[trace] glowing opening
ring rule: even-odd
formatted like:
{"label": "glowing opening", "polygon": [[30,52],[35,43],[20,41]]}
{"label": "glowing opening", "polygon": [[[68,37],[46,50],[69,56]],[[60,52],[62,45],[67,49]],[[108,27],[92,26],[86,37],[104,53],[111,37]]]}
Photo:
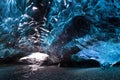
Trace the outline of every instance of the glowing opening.
{"label": "glowing opening", "polygon": [[29,60],[35,59],[33,60],[41,61],[45,60],[50,56],[44,53],[36,52],[34,53],[33,53],[27,56],[20,59],[20,60],[31,59]]}
{"label": "glowing opening", "polygon": [[34,11],[38,9],[37,7],[33,6],[32,9]]}

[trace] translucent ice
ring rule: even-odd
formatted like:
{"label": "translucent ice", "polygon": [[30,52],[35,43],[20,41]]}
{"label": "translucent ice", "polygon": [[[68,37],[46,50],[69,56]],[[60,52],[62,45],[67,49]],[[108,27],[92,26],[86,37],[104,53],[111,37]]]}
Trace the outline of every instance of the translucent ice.
{"label": "translucent ice", "polygon": [[83,49],[76,54],[75,54],[72,56],[75,60],[80,61],[82,59],[87,59],[85,60],[89,59],[92,59],[98,61],[101,65],[102,66],[109,66],[107,65],[111,66],[120,61],[120,43],[107,42],[101,41],[96,42],[98,43],[94,43],[94,45],[88,47]]}
{"label": "translucent ice", "polygon": [[[50,45],[50,49],[48,46],[48,50],[49,48],[52,55],[53,54],[61,55],[61,52],[64,54],[65,52],[62,52],[64,49],[70,51],[66,51],[66,52],[70,52],[72,48],[72,47],[76,46],[81,49],[80,50],[77,54],[73,53],[74,54],[78,56],[78,59],[84,58],[85,59],[93,59],[99,61],[102,66],[107,65],[112,65],[119,61],[119,49],[120,43],[119,45],[120,39],[120,10],[119,12],[120,7],[119,4],[120,4],[119,0],[53,0],[52,6],[48,16],[48,21],[47,26],[48,24],[50,28],[52,28],[50,35],[47,39],[48,45]],[[90,30],[88,31],[89,33],[84,36],[73,36],[74,32],[76,32],[76,31],[68,33],[66,28],[71,27],[72,22],[73,24],[72,19],[77,16],[85,16],[89,21],[86,22],[90,22]],[[85,36],[96,36],[96,40],[97,39],[95,43],[91,43],[87,45],[84,45],[85,42],[85,44],[90,41],[89,37],[84,38],[86,37]],[[81,29],[85,23],[81,23],[83,25],[77,25],[80,27],[77,29]],[[80,39],[77,41],[80,43],[76,43],[73,41],[71,41],[76,39]],[[71,37],[67,34],[69,34],[71,33],[72,36]],[[75,23],[80,23],[81,19],[79,21]],[[70,38],[69,39],[68,42],[66,37]],[[75,26],[76,25],[72,25],[74,28]],[[81,30],[81,34],[83,33]],[[85,30],[84,28],[83,31]],[[68,43],[72,43],[70,44]],[[70,53],[66,53],[68,54]],[[64,56],[63,54],[62,56]],[[73,43],[73,46],[72,44]]]}

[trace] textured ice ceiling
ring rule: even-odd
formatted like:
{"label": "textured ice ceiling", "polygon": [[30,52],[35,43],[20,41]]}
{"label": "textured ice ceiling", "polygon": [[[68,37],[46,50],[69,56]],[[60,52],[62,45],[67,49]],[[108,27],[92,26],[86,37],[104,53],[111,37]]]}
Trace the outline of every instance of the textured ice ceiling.
{"label": "textured ice ceiling", "polygon": [[84,59],[89,60],[87,59],[92,59],[98,61],[101,65],[102,66],[111,66],[116,63],[120,61],[120,43],[119,45],[120,35],[120,4],[119,0],[53,0],[53,2],[50,13],[49,14],[48,21],[51,23],[48,23],[52,29],[51,33],[47,40],[49,46],[48,49],[50,53],[56,55],[66,61],[68,60],[66,59],[70,60],[70,56],[72,55],[72,59],[77,61],[81,61]]}
{"label": "textured ice ceiling", "polygon": [[92,59],[97,61],[103,66],[110,66],[120,61],[120,42],[119,44],[120,36],[120,1],[118,0],[0,0],[0,33],[0,56],[1,58],[5,58],[10,57],[17,54],[26,54],[32,52],[39,52],[43,51],[48,53],[52,58],[54,62],[58,62],[62,60],[67,62],[71,60],[72,59],[77,61],[81,61],[83,59],[87,59],[85,60]]}
{"label": "textured ice ceiling", "polygon": [[[40,0],[38,4],[38,1],[36,0],[0,0],[0,57],[1,59],[8,58],[12,59],[13,56],[15,56],[15,59],[19,59],[21,57],[31,53],[32,52],[37,52],[42,51],[40,47],[40,35],[41,31],[47,32],[42,29],[42,28],[44,25],[43,16],[45,12],[46,9],[47,11],[47,7],[45,10]],[[14,61],[14,58],[13,59]]]}

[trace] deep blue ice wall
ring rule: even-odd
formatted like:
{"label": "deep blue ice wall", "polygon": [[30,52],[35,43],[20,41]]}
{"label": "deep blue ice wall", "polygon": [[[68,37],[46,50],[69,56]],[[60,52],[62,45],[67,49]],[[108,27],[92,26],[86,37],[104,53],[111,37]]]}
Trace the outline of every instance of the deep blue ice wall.
{"label": "deep blue ice wall", "polygon": [[48,50],[51,54],[58,56],[59,58],[63,58],[67,59],[68,58],[63,56],[68,56],[69,59],[70,57],[70,55],[78,52],[79,53],[74,56],[74,59],[80,59],[78,60],[79,62],[82,58],[85,59],[93,59],[98,61],[103,65],[112,65],[120,61],[120,53],[119,55],[120,49],[119,51],[120,44],[119,46],[120,38],[120,1],[118,0],[53,0],[52,6],[48,18],[48,24],[51,29],[52,29],[51,32],[50,36],[47,38]]}
{"label": "deep blue ice wall", "polygon": [[26,4],[25,0],[1,0],[0,3],[0,15],[1,19],[2,19],[10,17],[16,17],[16,18],[22,14],[23,14],[23,13],[25,10],[26,9],[22,7],[27,5]]}
{"label": "deep blue ice wall", "polygon": [[63,20],[67,18],[67,19],[73,17],[73,16],[82,15],[82,16],[84,15],[90,17],[93,22],[97,22],[101,20],[106,19],[106,17],[110,17],[115,16],[113,17],[118,16],[120,16],[119,7],[120,9],[119,0],[98,0],[100,1],[96,0],[80,0],[82,1],[76,0],[53,0],[53,5],[52,3],[51,11],[50,11],[48,20],[52,23],[53,22],[55,22],[55,18],[59,19],[57,20],[60,21],[58,20]]}
{"label": "deep blue ice wall", "polygon": [[[14,59],[12,60],[18,59],[17,57],[19,57],[23,56],[27,54],[30,54],[31,52],[40,51],[40,29],[39,25],[41,25],[42,11],[39,10],[37,6],[37,4],[41,4],[39,3],[37,3],[36,0],[0,0],[0,59],[4,60],[4,58],[8,60]],[[38,19],[38,21],[35,20]],[[14,57],[15,55],[16,57]],[[40,7],[41,9],[41,6]],[[13,57],[15,58],[12,58]],[[9,58],[11,59],[8,59]]]}

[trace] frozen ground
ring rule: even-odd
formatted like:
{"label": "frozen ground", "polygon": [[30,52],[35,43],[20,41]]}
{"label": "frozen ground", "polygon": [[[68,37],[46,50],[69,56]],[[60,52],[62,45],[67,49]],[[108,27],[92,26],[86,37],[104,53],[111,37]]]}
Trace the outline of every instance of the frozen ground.
{"label": "frozen ground", "polygon": [[113,67],[103,70],[100,68],[62,68],[54,66],[42,67],[37,66],[39,65],[3,65],[5,66],[0,66],[0,80],[120,80],[120,67]]}

